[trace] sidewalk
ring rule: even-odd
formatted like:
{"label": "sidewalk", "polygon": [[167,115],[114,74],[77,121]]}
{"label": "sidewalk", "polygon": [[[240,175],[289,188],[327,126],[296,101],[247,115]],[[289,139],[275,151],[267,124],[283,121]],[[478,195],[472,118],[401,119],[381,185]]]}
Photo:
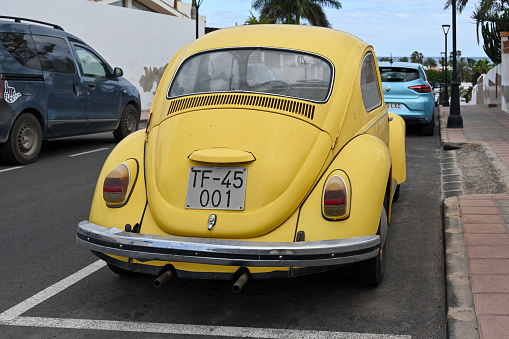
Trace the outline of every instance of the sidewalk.
{"label": "sidewalk", "polygon": [[[509,337],[509,191],[506,187],[509,183],[509,114],[496,107],[469,105],[460,105],[460,112],[463,119],[464,129],[446,129],[449,107],[439,107],[441,137],[443,147],[441,159],[442,171],[442,195],[444,199],[444,234],[446,265],[448,310],[447,317],[448,333],[450,338],[477,338],[488,339]],[[480,143],[500,176],[499,189],[505,194],[469,194],[465,189],[465,174],[458,165],[455,156],[458,148],[464,148]],[[480,175],[476,181],[483,182],[485,175]]]}

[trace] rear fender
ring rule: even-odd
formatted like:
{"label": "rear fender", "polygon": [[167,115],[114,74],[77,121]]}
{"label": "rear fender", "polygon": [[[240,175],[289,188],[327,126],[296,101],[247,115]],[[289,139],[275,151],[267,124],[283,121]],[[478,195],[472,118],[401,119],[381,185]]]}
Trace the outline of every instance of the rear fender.
{"label": "rear fender", "polygon": [[[377,234],[382,206],[386,195],[391,173],[391,158],[388,147],[379,139],[371,135],[363,134],[353,139],[343,147],[319,181],[303,204],[301,209],[296,233],[303,231],[306,241],[349,238],[359,236]],[[347,177],[345,181],[349,182],[350,189],[349,196],[349,214],[347,218],[342,220],[327,220],[322,214],[322,204],[324,187],[329,177],[336,174]]]}
{"label": "rear fender", "polygon": [[[141,221],[146,202],[144,171],[144,144],[145,138],[143,129],[129,135],[120,142],[112,151],[106,160],[100,173],[94,193],[89,220],[99,225],[118,228],[124,231],[126,223],[134,226]],[[105,178],[111,170],[123,163],[137,167],[130,169],[133,186],[127,201],[119,207],[108,207],[103,197],[103,186]],[[133,161],[128,159],[135,159]]]}
{"label": "rear fender", "polygon": [[406,128],[405,121],[398,115],[393,113],[389,113],[390,123],[390,140],[389,149],[392,159],[392,177],[396,181],[398,185],[406,181],[406,166],[405,143]]}

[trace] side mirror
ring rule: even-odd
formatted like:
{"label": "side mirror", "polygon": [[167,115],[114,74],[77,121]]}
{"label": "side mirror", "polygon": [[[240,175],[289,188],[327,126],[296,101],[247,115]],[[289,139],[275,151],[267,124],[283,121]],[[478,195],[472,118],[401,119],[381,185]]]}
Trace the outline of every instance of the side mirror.
{"label": "side mirror", "polygon": [[121,68],[115,67],[114,70],[114,76],[117,77],[122,77],[123,75],[123,70]]}

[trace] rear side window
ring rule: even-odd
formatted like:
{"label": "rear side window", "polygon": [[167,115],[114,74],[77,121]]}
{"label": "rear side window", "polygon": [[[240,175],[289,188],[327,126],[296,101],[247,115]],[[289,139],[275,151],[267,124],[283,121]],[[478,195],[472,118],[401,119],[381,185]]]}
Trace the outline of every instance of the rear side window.
{"label": "rear side window", "polygon": [[38,57],[36,48],[30,34],[20,33],[7,33],[3,32],[5,33],[0,33],[0,40],[5,48],[15,60],[25,67],[37,70],[41,70],[41,65]]}
{"label": "rear side window", "polygon": [[64,39],[50,36],[32,35],[39,56],[43,71],[72,74],[75,73],[75,68],[71,52],[67,43]]}
{"label": "rear side window", "polygon": [[364,105],[367,112],[369,112],[378,107],[381,106],[381,98],[380,91],[378,83],[378,79],[373,56],[370,52],[364,58],[361,70],[361,91]]}
{"label": "rear side window", "polygon": [[415,80],[420,78],[419,73],[420,72],[416,69],[399,67],[381,67],[380,70],[381,80],[384,82],[406,82]]}

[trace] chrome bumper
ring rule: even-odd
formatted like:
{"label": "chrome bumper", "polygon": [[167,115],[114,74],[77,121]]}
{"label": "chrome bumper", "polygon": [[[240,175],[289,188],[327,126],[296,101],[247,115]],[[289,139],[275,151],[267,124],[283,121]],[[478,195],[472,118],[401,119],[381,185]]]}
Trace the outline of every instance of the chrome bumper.
{"label": "chrome bumper", "polygon": [[88,221],[81,221],[77,228],[77,243],[93,251],[130,258],[140,261],[167,261],[229,266],[262,267],[302,267],[340,265],[366,260],[376,256],[379,252],[380,246],[380,236],[376,235],[334,240],[291,242],[267,242],[164,236],[126,232],[116,228],[109,228],[96,225]]}

